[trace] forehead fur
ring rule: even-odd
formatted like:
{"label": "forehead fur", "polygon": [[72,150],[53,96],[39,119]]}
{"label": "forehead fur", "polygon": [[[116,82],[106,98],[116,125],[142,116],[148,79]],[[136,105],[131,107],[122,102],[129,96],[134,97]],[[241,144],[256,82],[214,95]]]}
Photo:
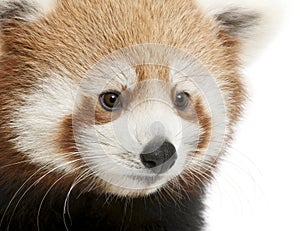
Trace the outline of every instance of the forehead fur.
{"label": "forehead fur", "polygon": [[[14,47],[4,47],[8,49],[12,48],[21,52],[26,48],[27,56],[33,55],[37,60],[50,61],[58,66],[69,66],[65,63],[78,64],[82,67],[86,67],[99,59],[102,55],[107,54],[115,50],[135,44],[150,43],[159,43],[178,47],[193,53],[202,59],[204,63],[210,62],[222,66],[226,50],[222,46],[226,37],[220,37],[218,28],[215,26],[212,19],[202,14],[198,6],[192,1],[184,1],[174,0],[166,2],[164,1],[100,1],[80,0],[82,1],[69,0],[67,1],[58,1],[53,11],[44,18],[34,23],[25,23],[27,24],[16,23],[15,30],[9,30],[5,35],[4,40],[8,42],[16,41],[11,45]],[[235,52],[230,51],[225,58],[230,54],[234,56]],[[206,51],[210,51],[209,57],[205,57]],[[22,37],[16,36],[22,33]],[[75,69],[73,65],[71,70]]]}
{"label": "forehead fur", "polygon": [[232,105],[231,117],[234,121],[238,116],[240,108],[235,105],[240,105],[243,100],[243,89],[238,76],[239,61],[238,56],[240,45],[238,40],[228,35],[222,26],[211,16],[204,13],[195,1],[172,0],[168,1],[150,1],[146,0],[136,1],[115,1],[105,0],[101,1],[85,0],[70,0],[66,1],[58,0],[52,10],[47,14],[34,21],[27,22],[15,20],[3,25],[2,43],[2,52],[4,56],[3,63],[14,62],[19,64],[14,66],[15,72],[21,72],[23,76],[26,69],[30,74],[30,78],[18,80],[18,84],[29,85],[19,81],[35,81],[34,78],[42,77],[48,72],[54,72],[64,76],[71,76],[71,78],[78,78],[105,55],[119,49],[132,45],[148,43],[157,43],[172,46],[183,50],[195,56],[217,79],[221,88],[229,92],[225,101]]}

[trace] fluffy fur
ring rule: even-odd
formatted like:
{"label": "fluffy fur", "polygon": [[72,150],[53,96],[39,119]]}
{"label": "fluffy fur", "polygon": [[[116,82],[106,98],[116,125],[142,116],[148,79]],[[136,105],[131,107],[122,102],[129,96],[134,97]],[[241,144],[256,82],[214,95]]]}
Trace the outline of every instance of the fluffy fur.
{"label": "fluffy fur", "polygon": [[[240,74],[241,61],[259,32],[266,23],[264,11],[257,7],[252,8],[250,3],[241,7],[235,4],[226,4],[222,1],[191,0],[151,1],[69,0],[45,1],[8,0],[0,2],[1,53],[0,66],[0,151],[0,229],[19,230],[175,230],[186,231],[203,230],[204,224],[202,215],[205,186],[211,179],[220,155],[224,154],[231,140],[234,127],[240,116],[245,98],[245,93]],[[167,141],[173,144],[178,158],[164,174],[155,174],[142,163],[140,155],[149,144],[155,142],[154,148]],[[123,110],[110,112],[101,107],[98,97],[110,90],[122,92]],[[175,108],[174,97],[178,92],[184,92],[190,98],[186,109]]]}

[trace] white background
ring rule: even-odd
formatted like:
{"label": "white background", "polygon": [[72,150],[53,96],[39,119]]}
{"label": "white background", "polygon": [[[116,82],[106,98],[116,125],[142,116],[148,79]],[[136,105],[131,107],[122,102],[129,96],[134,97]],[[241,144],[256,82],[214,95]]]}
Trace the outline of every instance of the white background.
{"label": "white background", "polygon": [[208,194],[206,215],[209,231],[300,231],[300,91],[300,1],[294,0],[288,0],[284,3],[287,7],[284,17],[284,22],[281,26],[280,30],[268,47],[246,71],[246,79],[249,90],[250,98],[244,117],[239,125],[233,147],[225,159]]}

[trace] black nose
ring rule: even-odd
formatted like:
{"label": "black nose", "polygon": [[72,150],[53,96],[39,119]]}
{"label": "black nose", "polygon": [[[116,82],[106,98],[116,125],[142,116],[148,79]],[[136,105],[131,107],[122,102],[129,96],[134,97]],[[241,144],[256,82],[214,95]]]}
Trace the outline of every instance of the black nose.
{"label": "black nose", "polygon": [[176,150],[173,144],[170,143],[166,141],[163,143],[159,142],[155,141],[157,142],[150,142],[144,149],[141,155],[140,156],[142,162],[145,167],[151,169],[154,173],[159,174],[164,173],[170,169],[174,164],[177,158]]}

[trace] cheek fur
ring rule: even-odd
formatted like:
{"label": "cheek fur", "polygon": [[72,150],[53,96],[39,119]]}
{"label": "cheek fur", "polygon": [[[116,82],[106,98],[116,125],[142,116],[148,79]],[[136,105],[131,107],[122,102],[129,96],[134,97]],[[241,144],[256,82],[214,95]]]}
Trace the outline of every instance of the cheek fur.
{"label": "cheek fur", "polygon": [[121,116],[121,112],[115,111],[117,112],[111,112],[107,111],[100,106],[98,102],[95,109],[95,125],[103,125],[112,122],[117,119]]}
{"label": "cheek fur", "polygon": [[100,104],[98,99],[94,97],[90,97],[84,96],[80,99],[80,102],[75,105],[75,109],[73,113],[74,123],[82,126],[85,125],[91,126],[96,125],[102,125],[113,122],[115,120],[119,118],[121,114],[122,113],[118,111],[114,112],[110,112],[102,108]]}
{"label": "cheek fur", "polygon": [[183,119],[191,123],[198,124],[198,140],[192,139],[192,141],[197,143],[196,149],[193,153],[196,155],[205,155],[204,151],[205,151],[209,144],[211,136],[211,129],[212,123],[211,116],[208,111],[209,111],[205,106],[203,100],[199,97],[192,97],[190,107],[185,111],[178,111],[179,116]]}
{"label": "cheek fur", "polygon": [[210,141],[211,135],[211,118],[208,113],[200,99],[198,99],[195,103],[194,107],[197,114],[198,122],[199,120],[199,125],[203,130],[202,134],[200,137],[197,148],[197,154],[203,154],[203,151],[207,148]]}
{"label": "cheek fur", "polygon": [[83,162],[76,146],[76,141],[75,141],[73,128],[72,115],[70,115],[65,117],[61,123],[61,128],[57,135],[55,139],[55,141],[58,145],[58,146],[60,153],[64,153],[69,161],[75,161],[77,167],[84,166],[85,166],[85,163]]}

